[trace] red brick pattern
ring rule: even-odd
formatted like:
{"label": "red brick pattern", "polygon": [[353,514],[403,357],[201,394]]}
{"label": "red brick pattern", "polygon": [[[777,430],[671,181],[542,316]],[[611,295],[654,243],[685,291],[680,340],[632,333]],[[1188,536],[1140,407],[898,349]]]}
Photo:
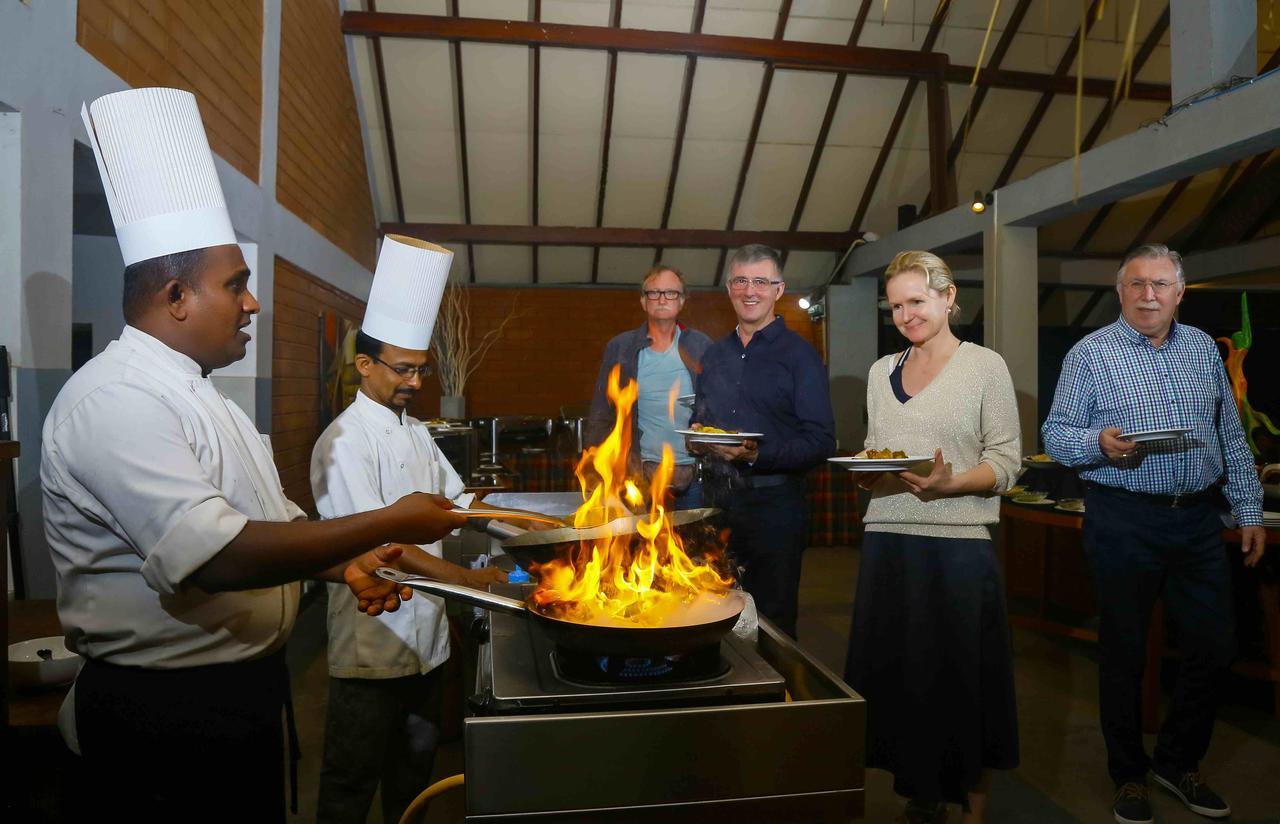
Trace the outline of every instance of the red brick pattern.
{"label": "red brick pattern", "polygon": [[77,43],[132,87],[163,86],[184,89],[196,94],[212,150],[253,181],[259,180],[261,115],[263,8],[262,0],[79,0],[77,7]]}
{"label": "red brick pattern", "polygon": [[320,313],[335,313],[357,324],[363,319],[365,303],[323,282],[284,259],[277,257],[275,261],[272,378],[272,412],[271,433],[275,459],[287,497],[314,515],[314,501],[309,484],[309,467],[312,448],[320,434],[319,417],[320,390],[319,359]]}
{"label": "red brick pattern", "polygon": [[375,267],[376,228],[359,120],[336,0],[284,0],[282,12],[277,199],[280,203],[370,270]]}

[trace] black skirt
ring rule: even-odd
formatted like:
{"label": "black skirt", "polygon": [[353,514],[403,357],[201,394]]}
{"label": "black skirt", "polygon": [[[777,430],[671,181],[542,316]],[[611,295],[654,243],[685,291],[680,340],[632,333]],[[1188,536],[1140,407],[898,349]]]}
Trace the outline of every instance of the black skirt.
{"label": "black skirt", "polygon": [[1018,737],[1011,650],[1004,596],[991,540],[938,538],[869,531],[864,536],[845,678],[867,701],[867,765],[893,772],[895,793],[922,801],[964,803],[986,768],[1009,769],[1018,766]]}

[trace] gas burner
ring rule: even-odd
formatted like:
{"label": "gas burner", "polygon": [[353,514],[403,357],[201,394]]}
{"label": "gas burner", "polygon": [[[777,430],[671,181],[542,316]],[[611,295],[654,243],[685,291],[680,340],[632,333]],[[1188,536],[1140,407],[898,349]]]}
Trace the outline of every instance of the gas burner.
{"label": "gas burner", "polygon": [[706,683],[723,677],[730,669],[730,665],[721,655],[720,645],[716,643],[685,654],[649,657],[632,657],[574,652],[557,647],[552,654],[552,661],[556,675],[567,683],[593,687],[612,687],[640,684],[660,685]]}

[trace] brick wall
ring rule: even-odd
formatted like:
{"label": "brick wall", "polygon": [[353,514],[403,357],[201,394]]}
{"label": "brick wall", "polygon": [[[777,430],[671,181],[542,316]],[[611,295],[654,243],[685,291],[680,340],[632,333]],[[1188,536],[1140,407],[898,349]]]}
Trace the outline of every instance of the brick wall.
{"label": "brick wall", "polygon": [[[524,314],[505,331],[471,379],[465,392],[468,416],[523,414],[558,416],[560,405],[589,402],[605,344],[618,332],[638,327],[644,318],[637,291],[607,289],[537,288],[476,288],[471,299],[473,328],[479,334],[496,326],[514,303]],[[724,291],[690,293],[680,320],[716,339],[733,330],[737,319]],[[797,296],[786,295],[777,305],[787,325],[819,348],[818,328],[796,304]],[[411,410],[421,418],[439,415],[439,385],[432,377]]]}
{"label": "brick wall", "polygon": [[272,411],[271,434],[275,460],[287,496],[314,516],[314,502],[309,481],[309,467],[312,448],[320,433],[319,418],[320,379],[319,374],[319,317],[322,312],[335,313],[357,324],[363,319],[364,303],[318,279],[284,259],[277,257],[275,263],[272,376]]}
{"label": "brick wall", "polygon": [[261,0],[219,0],[215,2],[194,2],[190,0],[80,0],[77,6],[77,43],[132,87],[164,86],[189,90],[196,95],[212,150],[249,178],[258,181],[260,157],[263,8]]}
{"label": "brick wall", "polygon": [[375,265],[376,228],[359,120],[336,0],[284,0],[282,12],[277,196],[280,203],[372,271]]}

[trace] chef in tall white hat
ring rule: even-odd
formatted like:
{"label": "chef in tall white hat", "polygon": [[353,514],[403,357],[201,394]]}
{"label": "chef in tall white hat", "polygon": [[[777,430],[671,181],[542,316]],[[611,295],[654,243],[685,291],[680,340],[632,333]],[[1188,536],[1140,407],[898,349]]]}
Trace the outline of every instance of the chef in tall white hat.
{"label": "chef in tall white hat", "polygon": [[[362,379],[352,404],[327,427],[312,452],[311,481],[318,512],[326,519],[377,509],[413,492],[440,493],[461,507],[476,505],[460,477],[433,440],[426,425],[405,412],[431,370],[428,350],[453,255],[447,249],[409,237],[388,234],[383,242],[362,326],[357,335],[355,365]],[[397,821],[430,779],[438,732],[441,666],[451,653],[442,600],[419,594],[397,611],[369,619],[355,611],[354,596],[348,587],[329,585],[328,637],[329,697],[324,755],[317,813],[320,822],[365,822],[375,792],[381,784],[382,821]],[[443,560],[440,542],[405,549],[400,566],[434,578],[480,588],[507,577],[495,568],[468,570]]]}
{"label": "chef in tall white hat", "polygon": [[126,265],[123,302],[126,325],[122,335],[71,377],[58,395],[43,426],[41,475],[46,531],[57,576],[59,616],[69,645],[86,659],[61,719],[82,756],[95,810],[113,809],[143,820],[279,820],[284,818],[282,715],[289,693],[282,649],[296,618],[301,577],[348,582],[370,614],[397,608],[405,594],[371,576],[372,567],[398,559],[399,551],[385,542],[431,542],[464,522],[441,498],[413,494],[385,508],[340,520],[312,522],[285,496],[267,444],[247,416],[212,385],[210,372],[244,357],[250,323],[260,306],[247,288],[249,273],[236,241],[193,94],[173,89],[145,88],[106,95],[82,109]]}

